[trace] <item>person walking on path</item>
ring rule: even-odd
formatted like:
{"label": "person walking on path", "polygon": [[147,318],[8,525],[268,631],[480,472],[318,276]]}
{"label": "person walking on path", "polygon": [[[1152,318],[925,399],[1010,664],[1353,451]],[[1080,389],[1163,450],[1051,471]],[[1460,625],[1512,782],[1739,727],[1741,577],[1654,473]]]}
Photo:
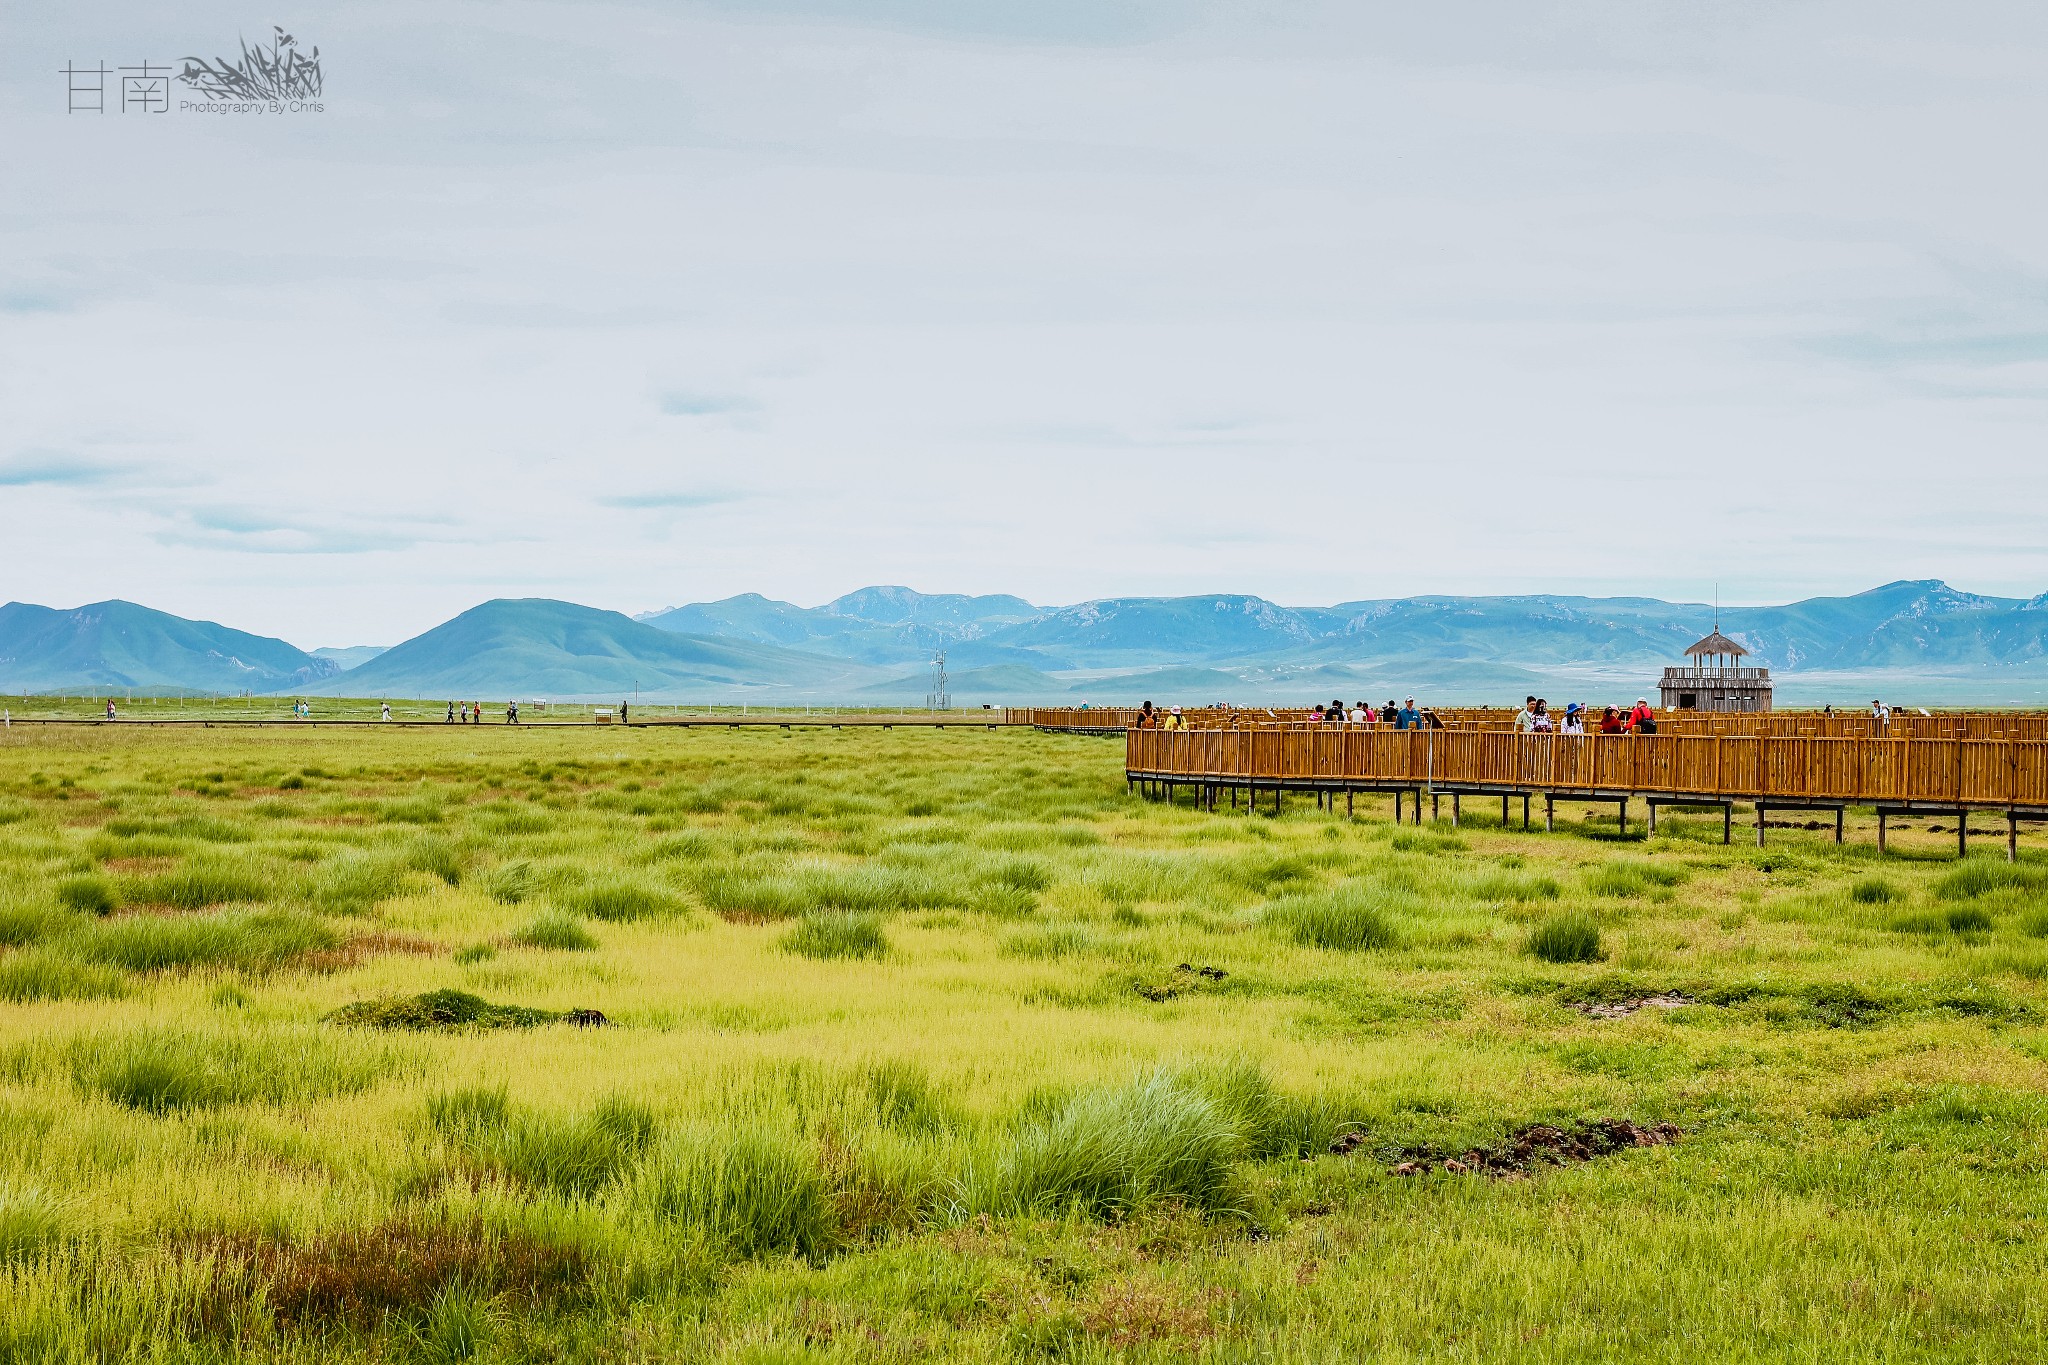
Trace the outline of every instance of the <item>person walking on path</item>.
{"label": "person walking on path", "polygon": [[1539,698],[1535,701],[1530,729],[1532,733],[1554,733],[1555,723],[1547,709],[1547,699]]}
{"label": "person walking on path", "polygon": [[1645,697],[1639,697],[1628,718],[1629,728],[1636,733],[1654,734],[1658,731],[1654,713]]}
{"label": "person walking on path", "polygon": [[1422,729],[1422,717],[1416,706],[1414,697],[1408,697],[1405,702],[1399,714],[1398,728],[1405,729]]}
{"label": "person walking on path", "polygon": [[1566,711],[1558,732],[1565,735],[1584,735],[1583,707],[1575,701],[1567,705]]}
{"label": "person walking on path", "polygon": [[622,725],[628,723],[629,719],[629,710],[627,702],[622,700],[619,710],[620,712],[620,722]]}
{"label": "person walking on path", "polygon": [[116,718],[116,706],[111,696],[107,701],[105,714],[108,721],[114,721]]}
{"label": "person walking on path", "polygon": [[1599,733],[1604,735],[1624,733],[1625,726],[1616,707],[1609,705],[1604,708],[1603,714],[1599,727]]}
{"label": "person walking on path", "polygon": [[508,701],[506,723],[514,725],[518,724],[518,704],[515,698]]}
{"label": "person walking on path", "polygon": [[456,718],[455,713],[455,703],[451,700],[447,705],[446,723],[454,723]]}
{"label": "person walking on path", "polygon": [[381,720],[385,722],[390,722],[392,718],[391,709],[387,700],[381,704]]}
{"label": "person walking on path", "polygon": [[1514,730],[1518,733],[1528,733],[1534,729],[1535,715],[1537,700],[1533,695],[1526,697],[1524,707],[1514,717]]}

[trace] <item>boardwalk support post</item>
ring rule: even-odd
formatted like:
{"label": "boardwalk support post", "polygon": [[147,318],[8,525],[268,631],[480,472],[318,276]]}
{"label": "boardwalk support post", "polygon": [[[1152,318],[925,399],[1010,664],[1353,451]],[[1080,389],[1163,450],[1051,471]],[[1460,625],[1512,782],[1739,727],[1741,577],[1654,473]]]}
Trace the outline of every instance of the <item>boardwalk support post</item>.
{"label": "boardwalk support post", "polygon": [[2017,862],[2017,841],[2018,817],[2016,812],[2008,809],[2008,832],[2006,854],[2008,862]]}
{"label": "boardwalk support post", "polygon": [[1553,793],[1545,792],[1545,823],[1546,833],[1554,833],[1554,797]]}
{"label": "boardwalk support post", "polygon": [[1440,819],[1440,795],[1432,789],[1431,796],[1431,818],[1433,823]]}
{"label": "boardwalk support post", "polygon": [[1887,812],[1880,807],[1877,814],[1878,821],[1877,844],[1880,853],[1885,853],[1887,846]]}
{"label": "boardwalk support post", "polygon": [[1732,843],[1732,818],[1733,802],[1728,802],[1723,805],[1724,813],[1724,846]]}
{"label": "boardwalk support post", "polygon": [[1648,807],[1647,828],[1649,837],[1654,839],[1656,832],[1658,807],[1656,801],[1651,801]]}
{"label": "boardwalk support post", "polygon": [[1761,801],[1756,804],[1756,842],[1758,848],[1763,848],[1765,844],[1765,827],[1766,807]]}
{"label": "boardwalk support post", "polygon": [[1624,797],[1619,801],[1618,828],[1620,836],[1625,839],[1627,827],[1628,799]]}
{"label": "boardwalk support post", "polygon": [[1834,842],[1838,845],[1844,843],[1845,808],[1837,806],[1835,813]]}
{"label": "boardwalk support post", "polygon": [[1967,858],[1967,809],[1958,808],[1956,829],[1958,842],[1958,859]]}
{"label": "boardwalk support post", "polygon": [[1347,788],[1345,793],[1346,797],[1346,810],[1347,818],[1352,818],[1354,814],[1354,800],[1355,794],[1351,789]]}
{"label": "boardwalk support post", "polygon": [[1530,828],[1530,796],[1525,792],[1522,797],[1523,811],[1522,829],[1525,833]]}
{"label": "boardwalk support post", "polygon": [[1502,817],[1501,824],[1503,831],[1509,829],[1510,817],[1510,795],[1502,794]]}
{"label": "boardwalk support post", "polygon": [[1459,826],[1461,813],[1461,801],[1460,794],[1453,792],[1452,797],[1452,824],[1454,829]]}

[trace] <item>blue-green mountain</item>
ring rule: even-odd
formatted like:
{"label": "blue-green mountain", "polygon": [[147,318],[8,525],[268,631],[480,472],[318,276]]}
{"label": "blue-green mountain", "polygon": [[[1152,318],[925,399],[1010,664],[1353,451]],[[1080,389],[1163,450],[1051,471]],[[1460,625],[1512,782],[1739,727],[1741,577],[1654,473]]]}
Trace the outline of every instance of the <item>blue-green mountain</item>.
{"label": "blue-green mountain", "polygon": [[0,607],[0,690],[22,693],[89,689],[186,690],[226,693],[275,691],[302,687],[337,673],[334,662],[316,658],[281,640],[247,633],[211,622],[186,619],[121,600],[110,600],[66,610],[12,601]]}
{"label": "blue-green mountain", "polygon": [[887,665],[928,660],[943,648],[955,662],[967,668],[1012,664],[1035,668],[1065,666],[1056,654],[987,645],[986,636],[992,631],[1038,618],[1042,610],[1019,598],[1001,595],[922,594],[900,586],[863,588],[817,608],[805,608],[752,593],[646,614],[636,619],[663,630],[789,646],[857,661]]}
{"label": "blue-green mountain", "polygon": [[877,675],[853,662],[753,642],[663,631],[619,613],[548,599],[497,599],[478,606],[311,690],[332,695],[406,695],[459,698],[627,696],[635,691],[710,697],[760,690],[812,694],[854,690]]}

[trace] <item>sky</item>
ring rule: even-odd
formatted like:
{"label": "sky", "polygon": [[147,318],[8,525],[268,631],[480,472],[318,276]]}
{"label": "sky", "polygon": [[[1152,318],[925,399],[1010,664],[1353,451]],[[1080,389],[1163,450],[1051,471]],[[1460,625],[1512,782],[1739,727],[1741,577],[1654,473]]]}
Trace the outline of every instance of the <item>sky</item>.
{"label": "sky", "polygon": [[[810,606],[873,582],[1064,603],[1114,595],[1245,591],[1296,605],[1424,593],[1583,592],[1766,603],[1920,577],[2017,597],[2048,589],[2048,193],[2037,142],[2048,121],[2048,8],[2026,3],[1249,0],[678,0],[674,3],[327,3],[300,11],[216,2],[0,4],[0,597],[64,607],[115,596],[312,645],[392,644],[491,596],[551,596],[632,612],[752,590]],[[178,108],[203,96],[171,80],[168,111],[74,112],[65,68],[234,57],[281,26],[320,61],[320,109],[231,115]]]}

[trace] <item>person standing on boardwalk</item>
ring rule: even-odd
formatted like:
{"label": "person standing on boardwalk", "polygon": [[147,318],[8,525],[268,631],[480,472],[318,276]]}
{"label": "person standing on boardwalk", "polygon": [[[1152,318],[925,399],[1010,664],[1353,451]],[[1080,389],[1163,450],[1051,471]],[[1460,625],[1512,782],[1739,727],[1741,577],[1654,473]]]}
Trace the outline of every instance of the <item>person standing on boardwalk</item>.
{"label": "person standing on boardwalk", "polygon": [[518,704],[516,699],[510,699],[507,706],[507,724],[518,725]]}
{"label": "person standing on boardwalk", "polygon": [[1157,724],[1157,718],[1152,701],[1147,699],[1143,703],[1136,722],[1138,728],[1144,729],[1155,728]]}
{"label": "person standing on boardwalk", "polygon": [[451,700],[447,705],[446,723],[454,723],[456,719],[455,712],[455,708],[456,704]]}
{"label": "person standing on boardwalk", "polygon": [[1574,702],[1568,704],[1558,733],[1568,735],[1584,735],[1583,708],[1580,703]]}
{"label": "person standing on boardwalk", "polygon": [[1513,723],[1514,729],[1518,734],[1531,732],[1534,727],[1535,713],[1537,700],[1533,695],[1526,698],[1524,706],[1516,715]]}
{"label": "person standing on boardwalk", "polygon": [[116,706],[111,696],[106,703],[106,719],[113,722],[116,718]]}
{"label": "person standing on boardwalk", "polygon": [[1636,733],[1654,734],[1658,731],[1654,713],[1645,697],[1639,697],[1635,706],[1631,711],[1628,720],[1629,728]]}
{"label": "person standing on boardwalk", "polygon": [[1415,700],[1412,696],[1407,698],[1399,714],[1397,728],[1404,729],[1422,729],[1422,718],[1417,709]]}
{"label": "person standing on boardwalk", "polygon": [[629,710],[627,702],[622,700],[619,710],[620,722],[622,725],[629,722]]}

